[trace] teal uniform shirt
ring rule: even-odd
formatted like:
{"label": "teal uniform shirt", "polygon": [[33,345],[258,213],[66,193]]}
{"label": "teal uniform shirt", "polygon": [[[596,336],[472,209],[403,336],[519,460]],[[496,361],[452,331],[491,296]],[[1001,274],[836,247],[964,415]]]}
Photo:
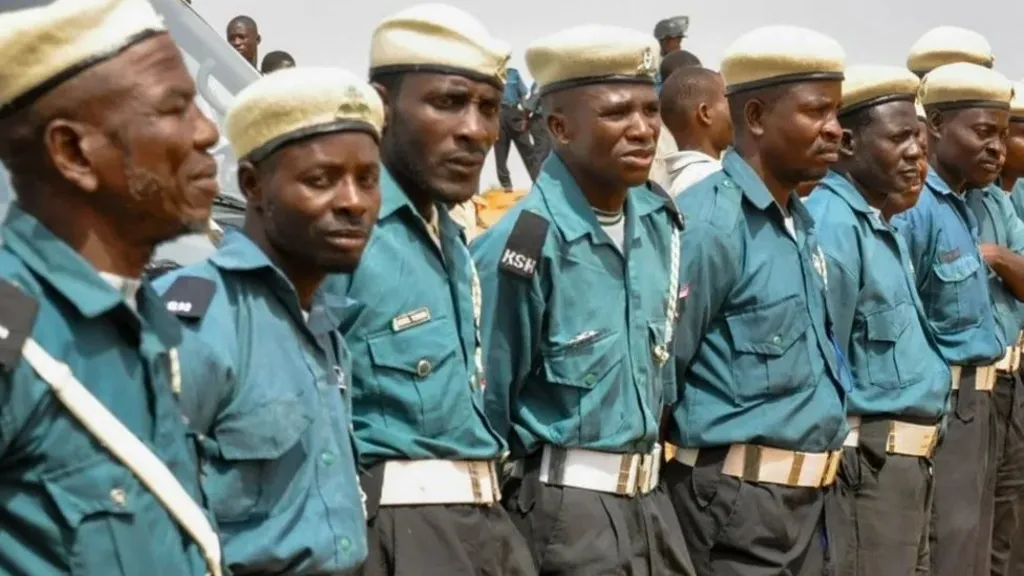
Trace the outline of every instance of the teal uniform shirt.
{"label": "teal uniform shirt", "polygon": [[182,389],[182,409],[199,438],[204,458],[203,484],[221,531],[227,564],[235,573],[337,574],[360,566],[367,553],[365,523],[356,470],[346,375],[348,354],[329,314],[317,313],[306,326],[294,287],[258,246],[241,232],[228,231],[217,252],[209,259],[159,277],[156,287],[193,337],[182,350],[184,380],[201,384]]}
{"label": "teal uniform shirt", "polygon": [[1020,179],[1016,183],[1010,193],[1010,199],[1013,206],[1018,217],[1024,220],[1024,179]]}
{"label": "teal uniform shirt", "polygon": [[903,236],[909,250],[919,295],[944,357],[952,365],[989,365],[1003,356],[1006,342],[1002,333],[997,328],[988,283],[988,272],[978,251],[978,221],[963,198],[952,190],[931,167],[916,206],[892,218],[892,224]]}
{"label": "teal uniform shirt", "polygon": [[[177,576],[206,574],[207,568],[199,549],[160,502],[129,469],[98,443],[20,356],[21,341],[27,333],[56,360],[67,364],[73,374],[115,417],[159,458],[196,502],[203,503],[195,451],[172,391],[173,350],[182,342],[181,327],[145,282],[136,297],[137,312],[79,255],[15,203],[3,226],[0,256],[0,406],[0,573],[15,575]],[[39,307],[33,324],[29,324],[33,300]]]}
{"label": "teal uniform shirt", "polygon": [[656,362],[655,348],[670,349],[666,337],[667,303],[679,293],[670,289],[672,227],[681,226],[673,203],[645,187],[630,188],[625,205],[624,254],[600,226],[592,209],[563,161],[554,153],[544,163],[531,193],[516,205],[497,224],[475,240],[471,248],[482,282],[485,307],[483,326],[488,383],[486,394],[488,419],[503,436],[510,437],[513,457],[530,455],[544,444],[621,453],[650,452],[657,441],[662,408],[674,390],[671,369]]}
{"label": "teal uniform shirt", "polygon": [[353,398],[355,431],[361,464],[366,467],[384,460],[436,459],[457,460],[494,460],[506,451],[506,445],[485,420],[483,401],[484,378],[478,377],[476,366],[478,342],[472,293],[475,273],[462,228],[451,219],[441,204],[435,205],[440,232],[440,246],[432,239],[426,223],[389,172],[383,170],[380,183],[382,199],[378,222],[357,270],[352,275],[332,275],[320,290],[325,305],[340,314],[341,328],[353,355]]}
{"label": "teal uniform shirt", "polygon": [[690,449],[745,443],[805,452],[823,452],[840,448],[849,430],[845,418],[846,390],[853,386],[847,369],[843,368],[831,335],[821,275],[824,268],[810,216],[795,193],[788,204],[795,235],[788,232],[783,212],[758,176],[735,150],[729,149],[723,160],[723,170],[701,181],[675,200],[687,219],[682,250],[680,319],[676,334],[676,370],[679,393],[668,432],[671,442]]}
{"label": "teal uniform shirt", "polygon": [[[982,189],[968,191],[965,197],[967,203],[978,222],[978,233],[979,243],[988,243],[1000,245],[1019,255],[1024,255],[1024,224],[1018,216],[1010,195],[994,184]],[[990,292],[994,307],[996,324],[1006,345],[1013,345],[1018,341],[1022,325],[1021,304],[995,272],[986,267]]]}
{"label": "teal uniform shirt", "polygon": [[828,302],[837,340],[853,371],[856,385],[849,395],[848,408],[851,414],[918,418],[938,422],[945,412],[950,388],[950,371],[932,334],[914,282],[907,248],[901,236],[873,210],[848,178],[831,171],[804,204],[814,219],[819,242],[825,257]]}

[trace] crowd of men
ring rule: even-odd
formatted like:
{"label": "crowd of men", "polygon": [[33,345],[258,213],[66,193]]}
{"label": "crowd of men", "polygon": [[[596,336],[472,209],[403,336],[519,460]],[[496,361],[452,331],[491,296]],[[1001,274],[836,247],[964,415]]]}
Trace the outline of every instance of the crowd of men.
{"label": "crowd of men", "polygon": [[[478,193],[485,156],[499,139],[511,48],[469,13],[443,4],[417,4],[381,20],[372,35],[368,78],[339,69],[296,66],[265,75],[235,97],[223,128],[239,161],[237,179],[247,202],[243,228],[226,231],[214,257],[153,278],[144,273],[156,244],[208,226],[216,185],[216,126],[195,106],[195,86],[174,43],[147,0],[57,0],[39,8],[0,12],[0,159],[10,173],[17,198],[0,232],[0,573],[33,575],[332,574],[396,575],[979,576],[1024,574],[1020,337],[1024,313],[1024,190],[1012,191],[1024,169],[1024,89],[995,70],[988,41],[972,31],[941,26],[919,38],[904,65],[847,65],[843,47],[822,33],[790,26],[764,26],[738,36],[715,72],[690,63],[662,67],[665,38],[615,26],[580,25],[534,40],[525,53],[551,150],[537,168],[533,191],[472,243],[448,211]],[[664,160],[664,187],[651,179],[661,133],[676,141]],[[254,25],[238,44],[259,42]]]}

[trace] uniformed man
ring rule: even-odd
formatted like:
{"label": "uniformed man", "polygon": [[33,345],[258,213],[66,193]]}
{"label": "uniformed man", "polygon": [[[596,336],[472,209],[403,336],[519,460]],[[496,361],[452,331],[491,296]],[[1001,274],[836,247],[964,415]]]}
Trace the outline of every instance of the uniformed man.
{"label": "uniformed man", "polygon": [[1024,116],[1024,93],[1017,93],[1024,85],[1017,84],[1011,107],[1001,172],[1002,180],[967,193],[967,201],[978,221],[982,255],[995,274],[989,275],[989,284],[995,306],[996,320],[1008,346],[1006,355],[997,363],[997,380],[992,392],[993,408],[991,454],[989,463],[994,469],[990,488],[993,494],[992,513],[991,574],[1002,576],[1018,574],[1010,570],[1009,557],[1020,528],[1021,498],[1024,487],[1024,417],[1019,408],[1024,402],[1024,389],[1019,381],[1020,357],[1020,333],[1024,323],[1021,301],[1024,271],[1024,226],[1004,186],[1011,187],[1024,164],[1023,131],[1017,128],[1014,133],[1009,133],[1009,126],[1022,123],[1012,121],[1013,115]]}
{"label": "uniformed man", "polygon": [[365,521],[356,472],[349,403],[350,358],[332,315],[312,310],[314,294],[327,274],[354,271],[380,208],[378,138],[383,122],[383,106],[377,93],[364,81],[344,70],[311,67],[282,70],[265,77],[239,92],[227,116],[225,130],[239,160],[238,182],[248,201],[245,222],[240,232],[230,232],[212,258],[163,276],[156,284],[168,306],[195,336],[181,353],[192,360],[182,370],[188,381],[203,384],[182,389],[182,408],[200,441],[204,459],[204,487],[224,539],[226,561],[234,573],[342,574],[359,567],[366,555]]}
{"label": "uniformed man", "polygon": [[540,162],[536,159],[528,128],[528,114],[523,105],[528,96],[527,87],[517,69],[508,67],[506,81],[501,102],[499,137],[494,147],[496,171],[500,185],[507,192],[511,192],[513,188],[508,166],[508,158],[511,147],[514,144],[519,155],[531,178],[536,178]]}
{"label": "uniformed man", "polygon": [[369,520],[369,556],[364,569],[367,575],[501,574],[510,576],[536,573],[525,543],[501,505],[496,467],[508,448],[485,418],[483,401],[484,377],[479,327],[482,306],[478,279],[461,229],[451,220],[445,206],[469,200],[478,190],[485,157],[497,137],[499,109],[509,49],[472,16],[448,5],[423,3],[384,19],[374,31],[370,53],[370,76],[387,104],[389,123],[382,137],[381,215],[360,267],[352,274],[332,277],[322,290],[326,304],[340,313],[342,329],[353,356],[353,404],[355,429]]}
{"label": "uniformed man", "polygon": [[220,547],[212,521],[197,503],[202,501],[194,444],[190,442],[174,397],[182,385],[178,349],[183,337],[179,325],[140,276],[157,243],[205,226],[216,191],[216,165],[208,150],[218,139],[217,129],[194,105],[196,89],[177,47],[146,0],[58,0],[38,8],[0,12],[0,48],[6,59],[0,70],[0,158],[11,175],[16,200],[2,226],[0,256],[0,512],[0,573],[40,576],[68,574],[167,576],[221,574]]}
{"label": "uniformed man", "polygon": [[678,384],[667,435],[679,449],[663,473],[698,573],[754,576],[787,574],[818,575],[842,556],[846,539],[835,516],[840,504],[833,488],[841,447],[847,434],[845,395],[851,380],[837,353],[823,291],[825,268],[809,215],[793,191],[800,182],[821,180],[837,157],[842,134],[835,115],[840,104],[845,55],[837,42],[814,31],[788,26],[769,26],[743,35],[729,47],[721,65],[734,126],[735,147],[723,157],[723,170],[694,185],[675,200],[688,218],[683,242],[675,366]]}
{"label": "uniformed man", "polygon": [[565,30],[532,43],[526,53],[527,65],[539,84],[555,146],[532,192],[471,246],[483,288],[488,417],[500,434],[509,438],[514,480],[506,491],[504,504],[527,538],[542,574],[693,574],[680,527],[658,482],[661,454],[658,439],[661,410],[673,388],[672,372],[664,367],[672,345],[679,281],[678,266],[682,220],[665,191],[645,186],[661,122],[652,80],[657,66],[657,46],[646,34],[616,27],[588,25]]}
{"label": "uniformed man", "polygon": [[814,220],[825,261],[827,296],[839,348],[852,367],[855,385],[849,396],[848,415],[851,431],[846,440],[840,476],[851,496],[850,548],[839,573],[852,576],[903,576],[928,572],[928,535],[932,487],[931,460],[948,400],[950,373],[932,334],[913,280],[906,244],[889,223],[891,218],[916,204],[921,187],[919,161],[923,154],[917,140],[919,129],[914,103],[920,80],[901,66],[852,66],[846,69],[839,119],[844,131],[839,161],[805,203]]}
{"label": "uniformed man", "polygon": [[990,68],[994,65],[994,57],[990,43],[984,36],[972,30],[954,26],[938,26],[927,31],[913,43],[908,53],[907,68],[921,78],[939,66],[960,62],[969,63]]}
{"label": "uniformed man", "polygon": [[929,174],[917,205],[892,220],[906,240],[921,300],[944,357],[952,366],[952,411],[944,438],[935,455],[935,496],[931,543],[932,575],[986,574],[991,521],[981,519],[993,496],[988,491],[990,394],[996,380],[996,363],[1006,354],[1007,338],[997,323],[988,281],[988,264],[997,275],[1005,271],[1002,259],[1009,254],[991,245],[979,250],[979,220],[964,194],[974,183],[991,182],[998,174],[1012,86],[1001,74],[975,64],[959,63],[936,67],[922,82],[920,97],[929,119]]}
{"label": "uniformed man", "polygon": [[[682,41],[686,36],[689,24],[689,16],[676,16],[660,20],[655,26],[653,35],[658,42],[660,55],[663,58],[677,51],[681,50]],[[655,76],[655,89],[659,94],[663,81],[667,79],[667,75],[664,75],[658,70]]]}
{"label": "uniformed man", "polygon": [[[1008,195],[1018,217],[1024,220],[1024,83],[1014,83],[1014,98],[1011,103],[1009,133],[1006,142],[1006,158],[1001,175],[1001,186]],[[1010,517],[1016,524],[1016,530],[1012,537],[1004,541],[999,533],[994,535],[994,548],[1003,549],[1005,542],[1009,542],[1009,565],[1001,574],[1007,576],[1024,573],[1024,503],[1018,497],[1017,506]],[[1003,565],[1001,558],[993,551],[993,574],[998,574],[997,570]],[[1022,475],[1011,476],[1007,480],[1021,481]],[[999,494],[997,493],[996,509],[1000,509]],[[1014,485],[1008,482],[1003,485]]]}

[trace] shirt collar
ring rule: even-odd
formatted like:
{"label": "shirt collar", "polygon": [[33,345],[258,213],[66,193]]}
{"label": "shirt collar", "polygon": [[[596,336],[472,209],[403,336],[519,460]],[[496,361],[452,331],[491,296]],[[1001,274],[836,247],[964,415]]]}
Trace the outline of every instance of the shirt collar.
{"label": "shirt collar", "polygon": [[929,166],[926,178],[926,185],[935,193],[946,195],[955,194],[955,192],[935,170],[930,166]]}
{"label": "shirt collar", "polygon": [[872,227],[878,230],[888,230],[882,219],[881,211],[871,206],[854,184],[848,177],[835,171],[830,170],[824,179],[820,182],[819,186],[832,192],[847,204],[851,209],[867,218]]}
{"label": "shirt collar", "polygon": [[[128,308],[121,293],[102,278],[97,270],[62,240],[50,231],[34,217],[21,209],[15,201],[11,206],[0,233],[4,247],[20,259],[32,272],[69,302],[83,317],[92,319],[107,313],[120,306]],[[143,282],[136,298],[138,314],[132,324],[138,329],[138,317],[142,318],[166,347],[177,346],[181,340],[180,324],[167,312],[160,299],[149,287],[147,282]]]}
{"label": "shirt collar", "polygon": [[[552,216],[555,225],[566,240],[571,242],[589,233],[595,239],[600,227],[592,208],[567,166],[557,153],[552,152],[543,164],[535,184],[535,189],[540,193]],[[631,187],[627,192],[625,210],[627,219],[638,219],[660,209],[665,209],[668,201],[644,186]],[[633,226],[634,233],[638,233],[637,227]]]}
{"label": "shirt collar", "polygon": [[[761,179],[735,149],[729,148],[725,154],[722,161],[723,172],[739,187],[744,195],[754,206],[763,211],[777,205],[774,198]],[[809,223],[814,221],[804,204],[792,190],[789,197],[788,212]],[[728,179],[724,185],[730,185]]]}
{"label": "shirt collar", "polygon": [[[382,222],[393,215],[405,212],[420,221],[426,230],[427,222],[421,217],[419,212],[387,168],[382,167],[382,171],[380,179],[381,199],[381,205],[379,213],[378,222]],[[465,230],[449,216],[448,211],[442,204],[435,202],[435,208],[438,212],[438,222],[443,236],[448,235],[461,237],[465,243]]]}

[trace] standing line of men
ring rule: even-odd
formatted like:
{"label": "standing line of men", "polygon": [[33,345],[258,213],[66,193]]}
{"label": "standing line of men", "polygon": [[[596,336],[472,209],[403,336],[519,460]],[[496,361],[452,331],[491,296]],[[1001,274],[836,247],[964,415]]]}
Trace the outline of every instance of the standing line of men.
{"label": "standing line of men", "polygon": [[[141,275],[156,243],[207,225],[217,186],[210,154],[219,134],[195,105],[195,89],[178,50],[146,0],[57,0],[46,7],[0,13],[0,48],[13,62],[0,70],[0,158],[11,172],[18,200],[4,224],[0,272],[0,571],[21,574],[253,574],[775,576],[1014,573],[1022,531],[1019,336],[1024,318],[1024,226],[1009,192],[1024,170],[1024,105],[976,35],[942,29],[916,44],[909,67],[847,66],[843,48],[828,36],[793,26],[768,26],[744,34],[727,49],[720,77],[698,67],[671,75],[660,97],[674,138],[713,160],[733,134],[718,171],[691,176],[676,197],[649,180],[663,121],[656,81],[661,49],[649,35],[611,26],[580,25],[534,41],[525,54],[552,147],[528,196],[473,244],[447,211],[477,193],[486,156],[499,137],[510,49],[473,16],[444,4],[419,4],[384,19],[372,33],[368,81],[340,69],[300,68],[269,74],[238,94],[227,117],[226,135],[239,159],[238,181],[248,201],[243,229],[229,232],[212,258],[158,278],[155,291]],[[817,181],[805,203],[794,191]]]}

